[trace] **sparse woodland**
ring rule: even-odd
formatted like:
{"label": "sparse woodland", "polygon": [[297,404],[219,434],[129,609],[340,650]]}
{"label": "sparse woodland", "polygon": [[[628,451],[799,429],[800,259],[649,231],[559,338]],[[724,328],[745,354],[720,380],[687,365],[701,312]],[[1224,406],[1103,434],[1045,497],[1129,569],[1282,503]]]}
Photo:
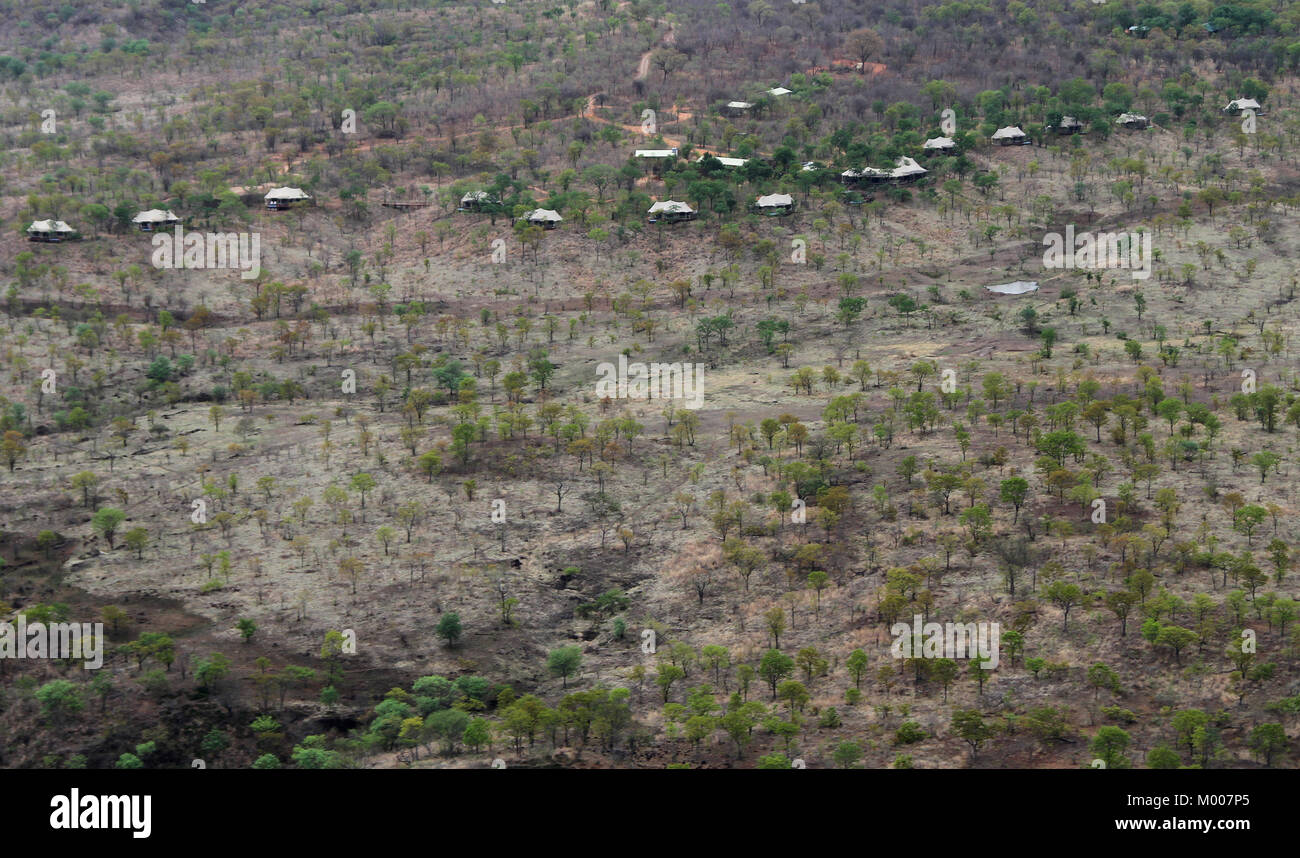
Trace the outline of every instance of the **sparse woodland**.
{"label": "sparse woodland", "polygon": [[[1296,257],[1300,252],[1300,5],[1284,3],[849,0],[710,2],[119,0],[93,4],[5,3],[0,83],[0,620],[103,622],[106,663],[0,659],[0,767],[265,768],[558,766],[663,768],[920,767],[1294,768],[1300,759],[1299,372]],[[157,268],[136,213],[169,209],[188,231],[259,235],[260,270]],[[1151,235],[1150,277],[1118,269],[1044,268],[1043,237],[1066,228]],[[998,623],[1001,660],[994,671],[960,658],[894,658],[892,624]],[[619,360],[699,365],[704,403],[597,396],[598,367]],[[926,168],[919,180],[845,189],[843,170],[891,166],[906,155]],[[27,240],[30,223],[65,220],[78,234],[55,244]],[[674,199],[696,209],[690,222],[647,221],[652,202]],[[769,218],[751,205],[761,194],[791,194],[794,212]],[[311,201],[268,212],[265,192],[301,186]],[[999,147],[990,138],[1004,126],[1021,127],[1033,145]],[[991,294],[986,285],[1037,280],[1026,295]],[[538,208],[563,216],[553,230],[522,219]],[[1262,105],[1248,117],[1223,107],[1245,97]],[[1149,118],[1145,131],[1115,124],[1125,112]],[[921,144],[943,134],[954,148],[928,155]],[[636,158],[634,150],[667,148],[676,158]],[[1083,133],[1055,133],[1069,115]]]}

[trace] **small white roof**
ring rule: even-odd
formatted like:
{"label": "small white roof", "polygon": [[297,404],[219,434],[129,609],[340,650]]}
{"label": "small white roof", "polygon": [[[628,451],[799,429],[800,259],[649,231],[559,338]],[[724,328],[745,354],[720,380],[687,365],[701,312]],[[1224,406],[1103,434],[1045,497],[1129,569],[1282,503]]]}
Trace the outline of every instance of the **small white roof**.
{"label": "small white roof", "polygon": [[1131,113],[1123,113],[1116,120],[1116,124],[1126,124],[1130,122],[1146,122],[1147,118],[1143,115]]}
{"label": "small white roof", "polygon": [[647,214],[666,213],[690,213],[695,211],[688,204],[671,200],[655,202],[648,211]]}
{"label": "small white roof", "polygon": [[485,191],[480,190],[468,192],[460,199],[462,203],[487,201],[491,199],[490,195]]}
{"label": "small white roof", "polygon": [[728,108],[737,109],[747,109],[753,106],[752,103],[740,101],[732,101],[727,104]]}
{"label": "small white roof", "polygon": [[278,187],[267,192],[264,198],[268,200],[302,200],[312,198],[299,188],[287,187]]}
{"label": "small white roof", "polygon": [[759,207],[777,207],[793,205],[793,199],[791,195],[785,194],[769,194],[771,195],[759,196],[754,204]]}
{"label": "small white roof", "polygon": [[70,233],[76,231],[63,221],[48,219],[33,222],[26,232],[47,232]]}
{"label": "small white roof", "polygon": [[641,149],[635,150],[635,157],[658,158],[665,158],[677,156],[678,150],[675,148],[670,149]]}
{"label": "small white roof", "polygon": [[792,94],[793,91],[784,87],[777,87],[767,90],[767,93],[774,96],[782,96]]}
{"label": "small white roof", "polygon": [[821,165],[815,161],[804,162],[801,169],[806,172],[811,172],[821,168]]}
{"label": "small white roof", "polygon": [[1259,110],[1261,106],[1256,100],[1248,98],[1240,98],[1232,101],[1225,107],[1225,110],[1243,110],[1248,109]]}
{"label": "small white roof", "polygon": [[925,149],[946,149],[955,147],[955,142],[951,138],[943,137],[937,137],[926,140],[922,147]]}
{"label": "small white roof", "polygon": [[1082,122],[1073,116],[1063,116],[1059,127],[1068,127],[1081,126]]}
{"label": "small white roof", "polygon": [[1025,132],[1016,126],[1008,126],[999,129],[993,134],[991,139],[997,140],[1004,139],[1014,139],[1027,136]]}
{"label": "small white roof", "polygon": [[562,222],[563,218],[556,211],[538,208],[525,214],[522,219],[532,222],[552,222],[557,223]]}
{"label": "small white roof", "polygon": [[1016,281],[1010,283],[986,286],[986,290],[997,294],[1018,295],[1035,291],[1040,287],[1037,281]]}
{"label": "small white roof", "polygon": [[143,211],[137,214],[133,219],[132,223],[149,223],[172,222],[179,222],[181,219],[168,210],[154,209],[153,210]]}
{"label": "small white roof", "polygon": [[[749,160],[740,158],[717,156],[713,156],[725,166],[732,167],[742,167]],[[701,155],[697,162],[703,162],[708,153]]]}

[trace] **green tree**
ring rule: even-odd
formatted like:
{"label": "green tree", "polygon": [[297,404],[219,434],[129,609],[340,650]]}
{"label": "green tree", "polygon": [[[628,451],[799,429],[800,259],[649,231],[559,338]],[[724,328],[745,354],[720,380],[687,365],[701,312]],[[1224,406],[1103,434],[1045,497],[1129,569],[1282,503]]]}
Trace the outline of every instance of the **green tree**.
{"label": "green tree", "polygon": [[1271,766],[1271,761],[1276,754],[1285,750],[1289,742],[1284,729],[1280,723],[1260,723],[1252,729],[1247,740],[1247,745],[1258,757],[1262,758],[1266,766]]}
{"label": "green tree", "polygon": [[43,715],[53,723],[60,723],[70,716],[80,712],[85,708],[80,686],[67,680],[57,679],[43,684],[35,692],[35,699],[41,704]]}
{"label": "green tree", "polygon": [[951,726],[954,734],[970,745],[972,752],[972,759],[977,755],[981,746],[996,734],[993,727],[985,722],[979,711],[975,709],[957,709],[953,714]]}
{"label": "green tree", "polygon": [[113,538],[116,532],[127,516],[120,509],[113,507],[101,507],[94,515],[92,519],[92,527],[103,536],[107,540],[110,551],[113,547]]}
{"label": "green tree", "polygon": [[858,648],[851,653],[846,660],[845,664],[851,675],[854,681],[856,688],[860,688],[862,678],[868,667],[869,661],[868,657],[862,649]]}
{"label": "green tree", "polygon": [[837,745],[833,753],[833,758],[837,767],[844,769],[854,768],[862,757],[862,748],[856,741],[844,741]]}
{"label": "green tree", "polygon": [[1113,726],[1104,726],[1099,729],[1090,746],[1092,753],[1104,762],[1107,769],[1130,768],[1131,762],[1125,753],[1131,741],[1129,734],[1121,728]]}
{"label": "green tree", "polygon": [[551,650],[548,656],[547,665],[549,672],[553,675],[562,678],[562,686],[567,689],[567,678],[578,670],[582,662],[582,655],[579,646],[568,646]]}
{"label": "green tree", "polygon": [[777,685],[784,679],[792,674],[795,668],[795,660],[776,649],[769,649],[762,656],[758,670],[759,676],[770,685],[773,700],[777,697]]}
{"label": "green tree", "polygon": [[459,615],[455,612],[446,612],[440,619],[436,628],[436,635],[445,640],[448,646],[454,648],[458,640],[462,635],[462,627]]}

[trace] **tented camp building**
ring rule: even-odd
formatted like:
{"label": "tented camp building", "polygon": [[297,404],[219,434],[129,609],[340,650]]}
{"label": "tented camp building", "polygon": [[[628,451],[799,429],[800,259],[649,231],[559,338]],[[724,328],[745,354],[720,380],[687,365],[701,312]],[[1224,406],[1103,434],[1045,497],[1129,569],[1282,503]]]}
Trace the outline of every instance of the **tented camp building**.
{"label": "tented camp building", "polygon": [[47,242],[58,242],[73,236],[76,231],[65,222],[60,220],[48,219],[33,222],[26,230],[30,241]]}
{"label": "tented camp building", "polygon": [[286,209],[299,202],[312,199],[311,197],[299,188],[287,187],[280,187],[268,191],[264,198],[267,210],[277,210]]}
{"label": "tented camp building", "polygon": [[660,221],[670,223],[693,220],[697,213],[685,202],[668,200],[655,202],[647,212],[649,222],[655,223]]}
{"label": "tented camp building", "polygon": [[704,153],[697,159],[697,163],[701,163],[710,157],[714,158],[726,167],[738,168],[743,166],[747,163],[749,159],[713,155],[710,153]]}
{"label": "tented camp building", "polygon": [[1257,114],[1263,110],[1259,102],[1251,98],[1238,98],[1228,103],[1224,110],[1225,113],[1233,113],[1240,114],[1247,110],[1253,111]]}
{"label": "tented camp building", "polygon": [[464,212],[481,212],[491,210],[500,203],[487,192],[482,190],[468,192],[462,196],[458,210]]}
{"label": "tented camp building", "polygon": [[1017,126],[1007,126],[997,130],[991,137],[992,140],[1003,146],[1014,145],[1029,145],[1032,141],[1030,137],[1021,129]]}
{"label": "tented camp building", "polygon": [[868,166],[858,170],[849,169],[840,174],[844,184],[848,185],[863,184],[874,184],[890,182],[900,183],[914,180],[927,173],[926,169],[922,167],[912,158],[905,156],[898,159],[894,168],[890,169],[878,168]]}
{"label": "tented camp building", "polygon": [[773,216],[787,214],[794,210],[794,201],[792,196],[788,194],[770,194],[757,197],[753,207],[760,213]]}
{"label": "tented camp building", "polygon": [[1081,133],[1083,130],[1083,123],[1075,117],[1071,116],[1063,116],[1060,122],[1054,126],[1048,127],[1058,135],[1069,135]]}
{"label": "tented camp building", "polygon": [[939,152],[945,152],[953,150],[956,146],[955,141],[950,138],[941,136],[942,137],[931,138],[926,140],[923,145],[923,149],[928,153]]}
{"label": "tented camp building", "polygon": [[662,149],[638,149],[634,151],[634,157],[649,164],[652,171],[657,174],[661,172],[665,166],[671,163],[678,157],[679,151],[677,147]]}
{"label": "tented camp building", "polygon": [[1149,126],[1149,122],[1146,116],[1132,113],[1123,113],[1116,120],[1116,124],[1122,127],[1133,129],[1145,129]]}
{"label": "tented camp building", "polygon": [[152,232],[158,229],[166,228],[170,224],[180,223],[181,219],[168,210],[154,209],[140,212],[131,220],[143,232]]}
{"label": "tented camp building", "polygon": [[539,226],[545,229],[553,229],[564,220],[560,214],[553,210],[538,208],[523,215],[521,219],[526,221],[532,225]]}

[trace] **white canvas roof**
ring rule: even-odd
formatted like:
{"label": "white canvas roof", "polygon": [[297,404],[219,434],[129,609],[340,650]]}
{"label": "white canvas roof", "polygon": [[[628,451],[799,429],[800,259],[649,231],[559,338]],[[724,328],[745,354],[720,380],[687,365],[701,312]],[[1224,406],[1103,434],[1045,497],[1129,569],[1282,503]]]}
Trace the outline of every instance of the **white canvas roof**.
{"label": "white canvas roof", "polygon": [[864,167],[860,170],[849,169],[842,172],[841,175],[846,178],[858,178],[874,176],[875,177],[888,177],[891,172],[885,170],[872,167]]}
{"label": "white canvas roof", "polygon": [[1082,122],[1073,116],[1063,116],[1059,127],[1073,127],[1082,126]]}
{"label": "white canvas roof", "polygon": [[923,175],[929,171],[922,167],[914,160],[906,155],[898,159],[894,168],[890,169],[877,168],[868,166],[858,170],[851,169],[844,171],[841,175],[846,178],[902,178]]}
{"label": "white canvas roof", "polygon": [[70,233],[76,231],[64,222],[60,220],[47,219],[33,222],[26,232],[47,232]]}
{"label": "white canvas roof", "polygon": [[152,209],[154,210],[143,211],[137,214],[133,219],[132,223],[150,223],[179,222],[181,219],[168,210]]}
{"label": "white canvas roof", "polygon": [[1116,124],[1126,124],[1130,122],[1146,122],[1147,118],[1143,115],[1131,113],[1123,113],[1116,120]]}
{"label": "white canvas roof", "polygon": [[491,197],[486,191],[480,190],[468,192],[461,198],[461,203],[490,201]]}
{"label": "white canvas roof", "polygon": [[694,211],[687,203],[668,200],[654,203],[648,211],[647,214],[666,213],[690,213]]}
{"label": "white canvas roof", "polygon": [[780,207],[793,205],[793,199],[791,195],[785,194],[769,194],[771,195],[759,196],[757,199],[755,205],[761,208],[768,207]]}
{"label": "white canvas roof", "polygon": [[562,222],[563,218],[556,211],[538,208],[527,213],[522,218],[530,222],[552,222],[557,223]]}
{"label": "white canvas roof", "polygon": [[993,134],[991,139],[997,140],[1006,139],[1015,139],[1027,136],[1023,130],[1016,126],[1008,126],[999,129]]}
{"label": "white canvas roof", "polygon": [[740,101],[730,101],[727,106],[732,109],[747,109],[753,106],[751,103]]}
{"label": "white canvas roof", "polygon": [[793,91],[783,87],[778,87],[767,90],[767,93],[774,96],[782,96],[792,94]]}
{"label": "white canvas roof", "polygon": [[987,291],[999,294],[1018,295],[1035,291],[1040,287],[1037,281],[1016,281],[1010,283],[986,286]]}
{"label": "white canvas roof", "polygon": [[[749,160],[740,158],[717,156],[713,156],[725,166],[732,167],[742,167]],[[703,162],[708,153],[701,155],[697,162]]]}
{"label": "white canvas roof", "polygon": [[1248,98],[1240,98],[1230,102],[1225,108],[1225,110],[1247,110],[1245,109],[1259,110],[1261,106],[1256,100]]}
{"label": "white canvas roof", "polygon": [[955,143],[951,138],[943,137],[937,137],[926,140],[922,147],[925,149],[946,149],[955,147]]}
{"label": "white canvas roof", "polygon": [[821,168],[821,165],[815,161],[804,162],[801,169],[806,172],[811,172]]}
{"label": "white canvas roof", "polygon": [[268,191],[264,198],[267,200],[302,200],[312,198],[299,188],[285,187],[279,187]]}
{"label": "white canvas roof", "polygon": [[635,157],[656,158],[667,158],[676,156],[679,151],[675,148],[671,149],[641,149],[635,150]]}
{"label": "white canvas roof", "polygon": [[915,175],[922,175],[929,171],[922,167],[913,159],[904,155],[897,160],[896,166],[891,172],[891,177],[898,178]]}

